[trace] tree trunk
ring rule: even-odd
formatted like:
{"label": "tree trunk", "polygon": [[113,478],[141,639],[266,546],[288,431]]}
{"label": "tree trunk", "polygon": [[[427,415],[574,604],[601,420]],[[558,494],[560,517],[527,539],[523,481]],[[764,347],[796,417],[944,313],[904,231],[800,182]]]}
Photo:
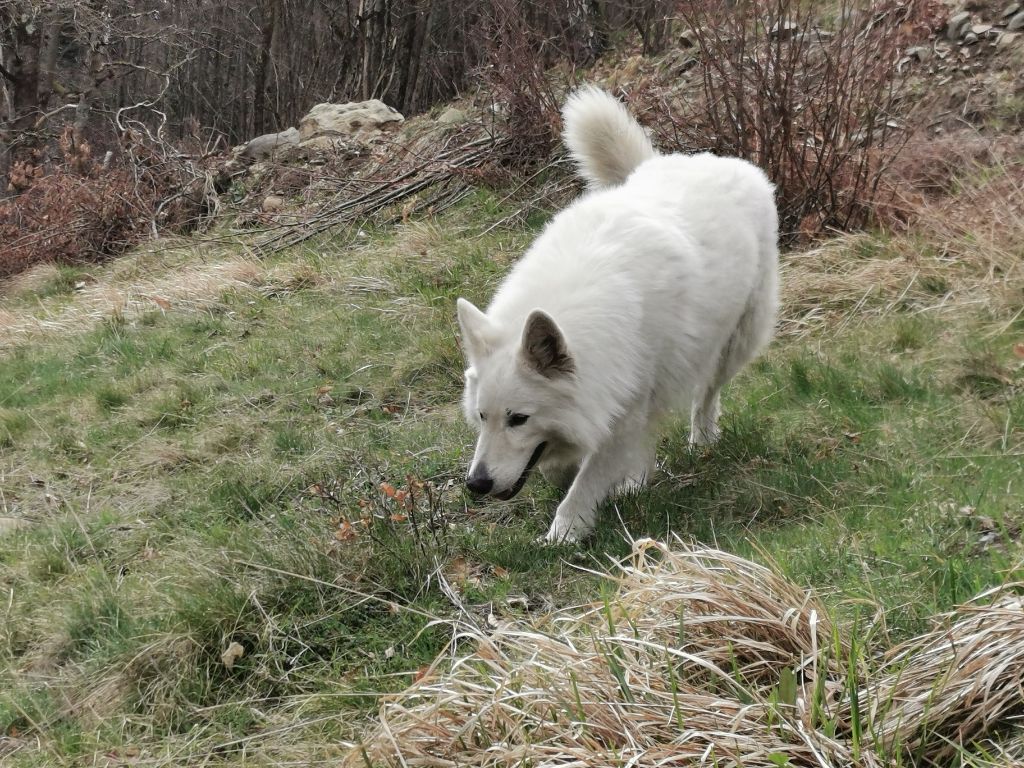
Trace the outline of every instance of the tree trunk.
{"label": "tree trunk", "polygon": [[427,0],[427,8],[422,21],[418,26],[414,40],[413,50],[407,77],[407,91],[408,97],[405,102],[403,111],[407,113],[417,111],[420,106],[420,89],[419,84],[423,58],[427,40],[430,39],[435,7],[434,0]]}
{"label": "tree trunk", "polygon": [[61,22],[48,24],[43,27],[39,74],[37,101],[41,108],[45,109],[49,107],[50,100],[57,86],[56,79],[57,71],[56,64],[61,34]]}
{"label": "tree trunk", "polygon": [[10,65],[8,69],[11,77],[12,111],[10,121],[14,131],[24,131],[30,128],[36,113],[39,109],[39,66],[41,31],[37,28],[30,31],[26,23],[20,23],[14,27],[14,47],[13,54],[8,60]]}
{"label": "tree trunk", "polygon": [[86,137],[85,133],[92,110],[92,106],[100,100],[104,83],[108,78],[109,73],[105,68],[106,59],[105,54],[107,45],[105,31],[97,30],[90,33],[88,60],[88,84],[81,94],[75,112],[73,128],[76,141],[82,142]]}
{"label": "tree trunk", "polygon": [[10,170],[16,162],[26,156],[37,140],[31,129],[39,111],[39,63],[41,32],[37,29],[29,30],[27,23],[11,20],[11,39],[5,50],[1,49],[3,70],[1,75],[8,84],[8,110],[0,124],[0,194],[6,194]]}
{"label": "tree trunk", "polygon": [[268,105],[274,66],[275,38],[279,36],[279,30],[283,0],[271,0],[262,6],[263,19],[261,48],[256,77],[253,110],[254,131],[258,134],[269,132],[271,128],[270,112]]}

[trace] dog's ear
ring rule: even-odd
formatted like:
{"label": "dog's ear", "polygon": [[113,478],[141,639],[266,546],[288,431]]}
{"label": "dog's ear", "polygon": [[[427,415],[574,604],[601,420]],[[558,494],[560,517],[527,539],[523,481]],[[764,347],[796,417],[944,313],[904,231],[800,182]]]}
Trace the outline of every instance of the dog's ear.
{"label": "dog's ear", "polygon": [[575,369],[574,362],[568,351],[564,336],[554,320],[542,310],[537,309],[531,312],[525,323],[522,340],[522,357],[527,366],[549,379],[573,373]]}
{"label": "dog's ear", "polygon": [[477,360],[486,355],[493,335],[493,327],[491,322],[484,313],[466,299],[461,298],[457,299],[457,314],[461,332],[465,354],[469,360]]}

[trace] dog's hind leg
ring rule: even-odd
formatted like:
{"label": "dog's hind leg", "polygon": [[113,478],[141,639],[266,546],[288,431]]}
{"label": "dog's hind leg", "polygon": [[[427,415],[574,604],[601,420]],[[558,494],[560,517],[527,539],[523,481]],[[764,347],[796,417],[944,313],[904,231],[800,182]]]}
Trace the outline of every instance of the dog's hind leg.
{"label": "dog's hind leg", "polygon": [[695,446],[713,445],[719,437],[720,391],[747,363],[751,361],[768,342],[774,328],[776,280],[773,272],[767,270],[762,277],[762,284],[751,296],[732,333],[719,353],[713,377],[699,389],[692,403],[690,445]]}
{"label": "dog's hind leg", "polygon": [[691,446],[706,446],[713,445],[717,440],[720,434],[718,423],[720,412],[720,385],[711,385],[705,389],[694,399],[691,410],[691,429],[689,442]]}

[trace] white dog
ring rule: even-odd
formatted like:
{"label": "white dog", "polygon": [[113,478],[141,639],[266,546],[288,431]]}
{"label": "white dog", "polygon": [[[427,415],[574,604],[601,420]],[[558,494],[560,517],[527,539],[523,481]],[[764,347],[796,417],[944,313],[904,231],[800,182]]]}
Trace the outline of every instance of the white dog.
{"label": "white dog", "polygon": [[658,423],[677,406],[691,404],[691,444],[708,445],[718,438],[719,391],[772,337],[777,305],[777,215],[772,185],[758,168],[739,159],[700,154],[659,156],[641,127],[615,98],[595,87],[575,91],[564,106],[564,140],[592,190],[556,216],[503,282],[486,312],[459,298],[458,315],[466,359],[464,406],[466,418],[480,432],[466,486],[473,492],[508,500],[519,491],[535,464],[549,480],[568,489],[546,537],[549,542],[573,541],[593,531],[597,505],[613,490],[636,488],[653,473]]}

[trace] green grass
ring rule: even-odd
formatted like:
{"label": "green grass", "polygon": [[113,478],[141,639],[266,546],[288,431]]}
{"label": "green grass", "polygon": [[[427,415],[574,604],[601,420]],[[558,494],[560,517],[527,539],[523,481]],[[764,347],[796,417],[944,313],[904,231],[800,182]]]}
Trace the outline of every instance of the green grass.
{"label": "green grass", "polygon": [[[680,536],[779,564],[788,576],[825,594],[841,617],[868,619],[880,604],[889,638],[906,637],[926,627],[929,616],[1011,576],[1021,554],[1020,462],[1024,446],[1023,375],[1012,349],[1021,332],[999,306],[942,316],[908,310],[846,318],[801,338],[784,338],[735,382],[725,398],[724,437],[711,452],[691,451],[684,421],[671,425],[658,450],[662,469],[649,489],[605,503],[597,536],[580,548],[538,548],[559,496],[537,477],[513,503],[479,505],[460,490],[473,439],[458,412],[462,363],[455,339],[454,300],[460,294],[483,303],[534,232],[487,229],[504,212],[496,199],[480,194],[438,222],[377,233],[355,250],[327,240],[278,255],[263,267],[300,276],[254,290],[228,290],[204,311],[151,312],[84,325],[78,333],[36,338],[0,352],[0,515],[25,519],[26,527],[0,535],[0,733],[19,749],[1,758],[12,765],[91,764],[97,755],[138,756],[157,762],[335,760],[342,740],[359,733],[376,709],[376,693],[402,689],[451,639],[440,619],[459,614],[439,586],[438,571],[460,592],[465,611],[513,616],[601,596],[597,579],[572,566],[601,567],[629,550],[627,536]],[[37,295],[8,298],[9,310],[30,312],[41,301],[74,301],[48,282]],[[877,257],[893,244],[880,237],[850,257]],[[383,483],[408,492],[412,477],[412,507],[380,490]],[[220,655],[234,641],[245,653],[228,669]]]}

